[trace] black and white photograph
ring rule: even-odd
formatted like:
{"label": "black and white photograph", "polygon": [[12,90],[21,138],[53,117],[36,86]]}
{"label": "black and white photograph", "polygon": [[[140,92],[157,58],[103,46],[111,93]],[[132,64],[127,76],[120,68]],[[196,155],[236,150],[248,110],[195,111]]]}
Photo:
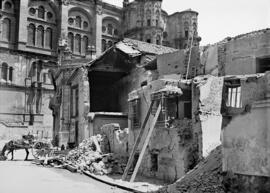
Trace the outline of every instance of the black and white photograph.
{"label": "black and white photograph", "polygon": [[0,193],[270,193],[270,0],[0,0]]}

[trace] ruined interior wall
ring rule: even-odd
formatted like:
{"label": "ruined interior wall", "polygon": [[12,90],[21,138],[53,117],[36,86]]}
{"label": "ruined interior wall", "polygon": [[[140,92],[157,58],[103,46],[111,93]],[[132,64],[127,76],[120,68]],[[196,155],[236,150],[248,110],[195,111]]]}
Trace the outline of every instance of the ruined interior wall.
{"label": "ruined interior wall", "polygon": [[201,51],[201,63],[204,69],[204,74],[209,74],[214,76],[218,76],[218,45],[216,44],[212,45],[211,45],[203,47]]}
{"label": "ruined interior wall", "polygon": [[226,43],[225,52],[225,66],[223,66],[225,75],[249,74],[256,74],[256,58],[261,57],[265,57],[265,56],[269,57],[270,53],[270,31],[265,29],[265,32],[261,31],[262,32],[255,32],[245,36],[241,37],[237,37],[232,39]]}
{"label": "ruined interior wall", "polygon": [[[157,65],[158,71],[160,76],[164,75],[175,74],[183,74],[181,75],[187,74],[187,66],[188,62],[189,54],[190,53],[185,50],[181,50],[171,53],[164,54],[157,56]],[[203,69],[201,65],[200,66],[200,61],[199,48],[197,47],[193,47],[189,66],[189,76],[194,77],[199,74],[203,74]]]}
{"label": "ruined interior wall", "polygon": [[[88,71],[84,68],[80,68],[77,73],[75,78],[72,80],[71,87],[74,86],[78,86],[79,97],[78,102],[78,114],[75,118],[71,118],[70,132],[71,138],[75,138],[75,122],[78,121],[78,141],[79,143],[85,139],[85,138],[90,137],[90,133],[89,129],[88,118],[87,116],[89,112],[90,106],[90,99],[88,75]],[[70,102],[70,100],[67,101]]]}
{"label": "ruined interior wall", "polygon": [[198,77],[194,79],[193,86],[193,97],[192,95],[193,103],[192,107],[193,111],[193,126],[194,130],[198,136],[200,148],[203,157],[205,157],[214,149],[222,143],[220,138],[222,125],[222,120],[221,109],[222,105],[223,83],[223,77],[203,76],[202,77]]}
{"label": "ruined interior wall", "polygon": [[143,68],[134,68],[130,73],[128,76],[126,76],[117,82],[114,86],[114,90],[115,90],[119,91],[118,98],[120,109],[120,111],[127,114],[128,112],[128,94],[132,91],[141,87],[141,83],[145,82],[149,83],[157,77],[157,72],[155,71],[148,71]]}
{"label": "ruined interior wall", "polygon": [[[192,121],[189,119],[177,119],[172,123],[170,127],[166,128],[164,123],[157,123],[152,135],[150,141],[143,158],[141,165],[139,169],[139,174],[146,176],[160,179],[164,180],[168,182],[172,182],[181,177],[187,172],[192,162],[195,162],[196,156],[192,157],[194,154],[192,146],[193,145],[192,126]],[[138,90],[133,92],[130,96],[134,95],[138,95],[140,99],[140,119],[141,124],[143,122],[151,102],[151,94],[159,90],[165,86],[166,82],[165,80],[157,80],[152,82],[148,85]],[[130,130],[129,135],[129,152],[131,152],[136,138],[140,130],[139,127],[133,128],[129,119],[129,126]],[[151,154],[157,154],[157,162],[158,166],[157,171],[153,170],[153,160],[151,160]],[[153,119],[153,115],[151,115],[149,120],[145,128],[150,128],[150,124]],[[143,145],[144,140],[139,144],[139,153]],[[146,131],[143,135],[142,139],[145,139],[147,134]],[[186,89],[187,85],[183,85],[182,89]],[[176,80],[173,84],[178,85]]]}

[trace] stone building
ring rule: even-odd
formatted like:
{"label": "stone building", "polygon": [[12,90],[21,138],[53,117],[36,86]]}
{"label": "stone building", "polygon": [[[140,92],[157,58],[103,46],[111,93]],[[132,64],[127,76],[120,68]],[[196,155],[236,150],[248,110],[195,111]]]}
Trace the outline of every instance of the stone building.
{"label": "stone building", "polygon": [[0,113],[1,131],[0,138],[9,138],[15,135],[31,131],[48,137],[52,136],[53,116],[49,109],[49,102],[55,91],[54,87],[55,83],[52,77],[60,66],[66,64],[72,64],[72,62],[65,62],[69,57],[69,61],[80,59],[90,60],[99,55],[124,37],[128,37],[158,44],[165,44],[177,48],[182,48],[187,46],[190,42],[194,33],[193,44],[198,44],[199,40],[197,30],[197,19],[198,13],[192,10],[188,10],[169,16],[162,8],[162,1],[158,0],[148,1],[136,0],[132,2],[124,1],[123,8],[119,7],[97,0],[4,0],[0,0],[0,47],[1,51],[0,56],[1,75],[0,80],[0,102],[1,108]]}

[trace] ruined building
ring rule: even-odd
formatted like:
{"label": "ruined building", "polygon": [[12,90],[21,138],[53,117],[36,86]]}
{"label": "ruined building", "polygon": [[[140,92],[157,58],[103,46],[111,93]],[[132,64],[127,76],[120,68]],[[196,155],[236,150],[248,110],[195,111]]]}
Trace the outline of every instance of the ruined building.
{"label": "ruined building", "polygon": [[[1,107],[0,114],[0,138],[8,138],[30,131],[42,136],[51,137],[53,125],[57,125],[53,120],[53,116],[49,108],[54,108],[53,101],[49,102],[55,91],[54,87],[56,83],[54,77],[59,66],[72,64],[71,60],[77,59],[84,59],[89,61],[103,52],[124,37],[128,37],[160,45],[165,45],[177,48],[184,48],[191,44],[198,45],[200,40],[197,30],[197,22],[198,12],[188,10],[169,15],[162,8],[162,0],[145,1],[141,0],[136,0],[132,2],[125,0],[122,8],[97,0],[0,0],[0,65],[1,69],[0,86],[0,103]],[[62,91],[56,90],[61,101]],[[73,71],[67,68],[63,71]],[[70,61],[66,62],[67,57]]]}

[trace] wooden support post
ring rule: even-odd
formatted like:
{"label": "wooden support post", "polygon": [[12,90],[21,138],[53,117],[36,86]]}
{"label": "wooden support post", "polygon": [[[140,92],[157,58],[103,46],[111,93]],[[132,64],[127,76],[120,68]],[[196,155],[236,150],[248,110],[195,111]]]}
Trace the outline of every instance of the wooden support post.
{"label": "wooden support post", "polygon": [[141,152],[139,157],[135,168],[131,178],[130,181],[130,182],[134,182],[135,179],[139,168],[145,152],[147,146],[149,142],[153,131],[157,121],[160,113],[161,111],[161,105],[162,107],[161,102],[158,107],[157,111],[154,118],[152,122],[148,133],[145,141]]}
{"label": "wooden support post", "polygon": [[145,128],[151,113],[152,107],[154,103],[154,101],[152,101],[149,108],[146,116],[143,123],[139,133],[137,137],[134,145],[130,155],[129,158],[128,162],[123,175],[122,178],[122,180],[126,180],[127,175],[130,168],[133,162],[135,154],[140,142],[142,137],[145,130]]}

